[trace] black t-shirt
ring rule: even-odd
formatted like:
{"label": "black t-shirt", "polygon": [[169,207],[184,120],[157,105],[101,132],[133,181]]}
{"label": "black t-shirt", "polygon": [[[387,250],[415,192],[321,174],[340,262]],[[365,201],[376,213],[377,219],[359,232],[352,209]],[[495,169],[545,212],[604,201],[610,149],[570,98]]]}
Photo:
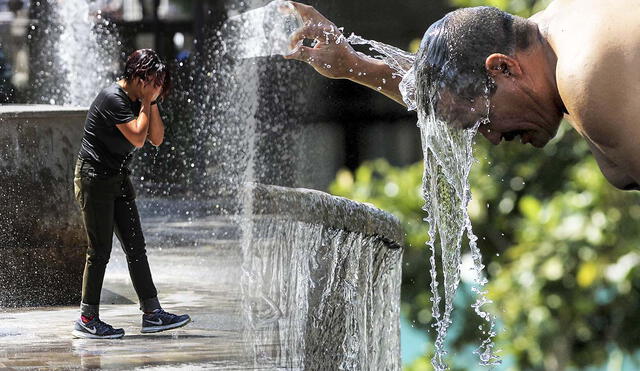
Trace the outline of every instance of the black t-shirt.
{"label": "black t-shirt", "polygon": [[101,91],[91,105],[85,123],[84,134],[80,151],[79,157],[107,170],[113,170],[117,172],[128,171],[127,167],[131,160],[135,146],[131,144],[116,126],[130,122],[138,116],[142,105],[139,101],[133,102],[119,84],[115,83]]}

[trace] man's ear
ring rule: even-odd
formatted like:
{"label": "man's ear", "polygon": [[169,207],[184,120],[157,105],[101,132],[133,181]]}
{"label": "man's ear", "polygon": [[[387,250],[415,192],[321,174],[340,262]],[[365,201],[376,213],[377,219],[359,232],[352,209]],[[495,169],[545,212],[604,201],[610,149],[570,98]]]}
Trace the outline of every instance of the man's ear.
{"label": "man's ear", "polygon": [[494,53],[487,57],[485,63],[485,67],[489,73],[492,77],[497,78],[500,76],[507,77],[514,77],[519,78],[522,74],[522,70],[518,61],[515,59],[506,55],[498,53]]}

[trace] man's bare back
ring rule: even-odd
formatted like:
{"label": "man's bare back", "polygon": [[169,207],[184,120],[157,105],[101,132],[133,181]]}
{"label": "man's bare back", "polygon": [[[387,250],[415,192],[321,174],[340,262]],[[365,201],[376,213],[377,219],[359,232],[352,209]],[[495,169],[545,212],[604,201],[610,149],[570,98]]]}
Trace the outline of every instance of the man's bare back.
{"label": "man's bare back", "polygon": [[540,30],[555,51],[558,59],[556,73],[559,94],[569,114],[567,118],[588,143],[604,175],[615,186],[622,189],[638,188],[640,181],[640,0],[604,2],[597,0],[557,0],[544,11],[535,15],[531,20],[538,23]]}

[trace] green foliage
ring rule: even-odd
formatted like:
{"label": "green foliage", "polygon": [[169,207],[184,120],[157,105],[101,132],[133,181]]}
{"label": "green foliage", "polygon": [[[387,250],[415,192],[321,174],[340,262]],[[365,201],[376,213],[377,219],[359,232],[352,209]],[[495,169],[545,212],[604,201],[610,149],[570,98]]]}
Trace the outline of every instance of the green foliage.
{"label": "green foliage", "polygon": [[[476,162],[471,177],[473,198],[469,210],[490,279],[488,290],[504,328],[496,339],[505,356],[513,357],[519,369],[538,369],[561,370],[570,366],[583,367],[604,362],[610,345],[614,344],[623,350],[634,351],[640,344],[640,316],[636,314],[640,301],[640,252],[636,250],[640,242],[640,198],[637,193],[616,190],[606,182],[584,143],[574,131],[563,126],[557,138],[541,151],[518,143],[509,143],[496,147],[480,137],[475,149]],[[424,215],[420,193],[422,165],[417,164],[404,168],[394,168],[382,159],[362,165],[354,174],[342,170],[329,190],[334,194],[373,204],[398,216],[407,231],[407,246],[403,268],[403,311],[413,323],[426,329],[431,318],[428,285],[428,267],[426,246],[427,225],[420,221]],[[451,345],[458,349],[478,343],[477,319],[468,306],[461,315],[465,327]],[[426,356],[409,369],[415,370],[430,369]]]}
{"label": "green foliage", "polygon": [[[494,161],[511,170],[499,174],[512,179],[495,184],[490,188],[499,190],[498,197],[487,199],[490,211],[485,219],[475,219],[476,230],[481,237],[493,235],[495,242],[483,243],[485,255],[500,253],[488,264],[491,281],[488,287],[506,329],[499,337],[502,349],[515,356],[522,367],[562,369],[569,365],[581,367],[606,361],[608,345],[611,341],[623,349],[633,351],[639,344],[629,336],[637,330],[638,295],[632,288],[640,284],[635,267],[640,257],[636,249],[640,242],[638,194],[619,191],[608,185],[582,141],[572,132],[561,141],[556,141],[546,148],[548,156],[528,154],[527,158],[517,158],[529,151],[510,148],[509,153],[496,154]],[[488,194],[476,180],[486,173],[493,173],[486,162],[480,162],[474,175],[474,195]],[[505,233],[505,238],[495,239],[498,232]]]}

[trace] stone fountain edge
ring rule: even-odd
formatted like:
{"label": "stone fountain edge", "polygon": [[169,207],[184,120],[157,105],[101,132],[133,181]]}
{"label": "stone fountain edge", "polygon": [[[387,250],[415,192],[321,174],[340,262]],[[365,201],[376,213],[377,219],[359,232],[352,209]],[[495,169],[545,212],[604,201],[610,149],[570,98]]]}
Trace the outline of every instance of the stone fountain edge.
{"label": "stone fountain edge", "polygon": [[253,214],[299,221],[314,224],[319,224],[351,232],[356,232],[378,237],[390,247],[395,248],[402,248],[404,241],[404,232],[398,218],[390,213],[373,206],[323,192],[304,188],[293,188],[255,183],[251,183],[246,185],[253,196]]}

